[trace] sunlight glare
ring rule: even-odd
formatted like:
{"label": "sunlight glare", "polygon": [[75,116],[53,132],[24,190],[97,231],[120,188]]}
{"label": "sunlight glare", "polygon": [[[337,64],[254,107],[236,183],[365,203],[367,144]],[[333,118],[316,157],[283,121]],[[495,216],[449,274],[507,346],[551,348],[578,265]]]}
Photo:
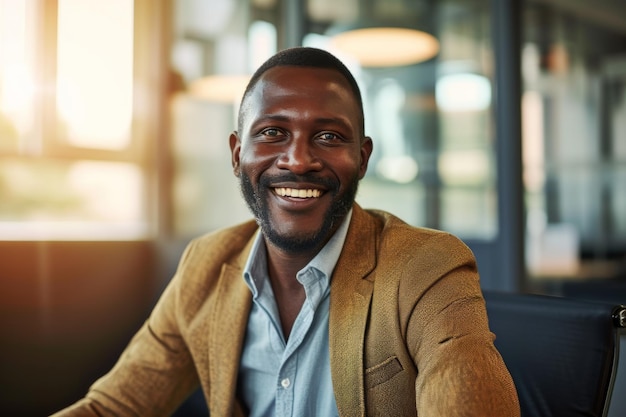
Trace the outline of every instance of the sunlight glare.
{"label": "sunlight glare", "polygon": [[121,149],[129,144],[133,105],[133,2],[126,0],[59,0],[58,49],[58,89],[57,104],[61,119],[65,122],[69,141],[72,145],[104,149]]}

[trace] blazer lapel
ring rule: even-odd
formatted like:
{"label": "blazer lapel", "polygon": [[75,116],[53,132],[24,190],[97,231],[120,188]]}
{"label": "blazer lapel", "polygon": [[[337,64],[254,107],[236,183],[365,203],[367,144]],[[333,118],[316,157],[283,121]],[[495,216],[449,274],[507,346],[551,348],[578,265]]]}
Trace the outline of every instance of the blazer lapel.
{"label": "blazer lapel", "polygon": [[331,370],[338,411],[341,416],[365,416],[364,370],[364,341],[373,287],[373,277],[369,276],[376,263],[376,246],[378,230],[373,219],[355,204],[351,223],[345,244],[332,277],[330,298],[329,341]]}
{"label": "blazer lapel", "polygon": [[246,327],[251,306],[251,292],[243,280],[241,263],[246,261],[250,248],[249,243],[239,258],[239,264],[230,265],[225,263],[216,289],[214,306],[210,315],[208,347],[209,345],[208,356],[210,387],[210,396],[209,403],[212,415],[232,415],[235,403],[235,394],[237,390],[237,376]]}

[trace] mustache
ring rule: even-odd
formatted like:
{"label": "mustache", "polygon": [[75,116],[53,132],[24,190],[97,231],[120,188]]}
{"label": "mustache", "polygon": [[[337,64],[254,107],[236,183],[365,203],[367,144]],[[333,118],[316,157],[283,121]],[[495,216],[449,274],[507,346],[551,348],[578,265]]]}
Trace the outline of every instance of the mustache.
{"label": "mustache", "polygon": [[338,181],[332,178],[319,177],[319,176],[313,173],[297,174],[290,172],[276,175],[262,175],[259,180],[259,185],[264,188],[269,187],[274,183],[279,182],[304,182],[319,186],[330,191],[339,189],[339,185]]}

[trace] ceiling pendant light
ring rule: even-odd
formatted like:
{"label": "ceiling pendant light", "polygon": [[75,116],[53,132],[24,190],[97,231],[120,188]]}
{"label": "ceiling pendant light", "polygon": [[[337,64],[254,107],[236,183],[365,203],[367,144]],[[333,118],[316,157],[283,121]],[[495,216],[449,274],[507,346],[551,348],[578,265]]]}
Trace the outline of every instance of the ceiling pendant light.
{"label": "ceiling pendant light", "polygon": [[410,65],[428,60],[436,56],[439,51],[439,43],[434,36],[426,32],[414,29],[388,26],[390,27],[371,27],[359,28],[341,32],[332,36],[330,42],[332,47],[352,57],[363,67],[388,67]]}

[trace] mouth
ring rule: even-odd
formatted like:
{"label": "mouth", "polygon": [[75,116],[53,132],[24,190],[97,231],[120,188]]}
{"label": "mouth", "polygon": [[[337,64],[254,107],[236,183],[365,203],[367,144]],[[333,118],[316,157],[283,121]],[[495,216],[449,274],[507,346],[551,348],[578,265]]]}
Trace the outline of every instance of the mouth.
{"label": "mouth", "polygon": [[278,187],[273,189],[275,194],[281,197],[287,197],[303,199],[319,198],[323,193],[323,191],[319,189],[314,189],[310,188],[306,189],[302,189],[282,187]]}

